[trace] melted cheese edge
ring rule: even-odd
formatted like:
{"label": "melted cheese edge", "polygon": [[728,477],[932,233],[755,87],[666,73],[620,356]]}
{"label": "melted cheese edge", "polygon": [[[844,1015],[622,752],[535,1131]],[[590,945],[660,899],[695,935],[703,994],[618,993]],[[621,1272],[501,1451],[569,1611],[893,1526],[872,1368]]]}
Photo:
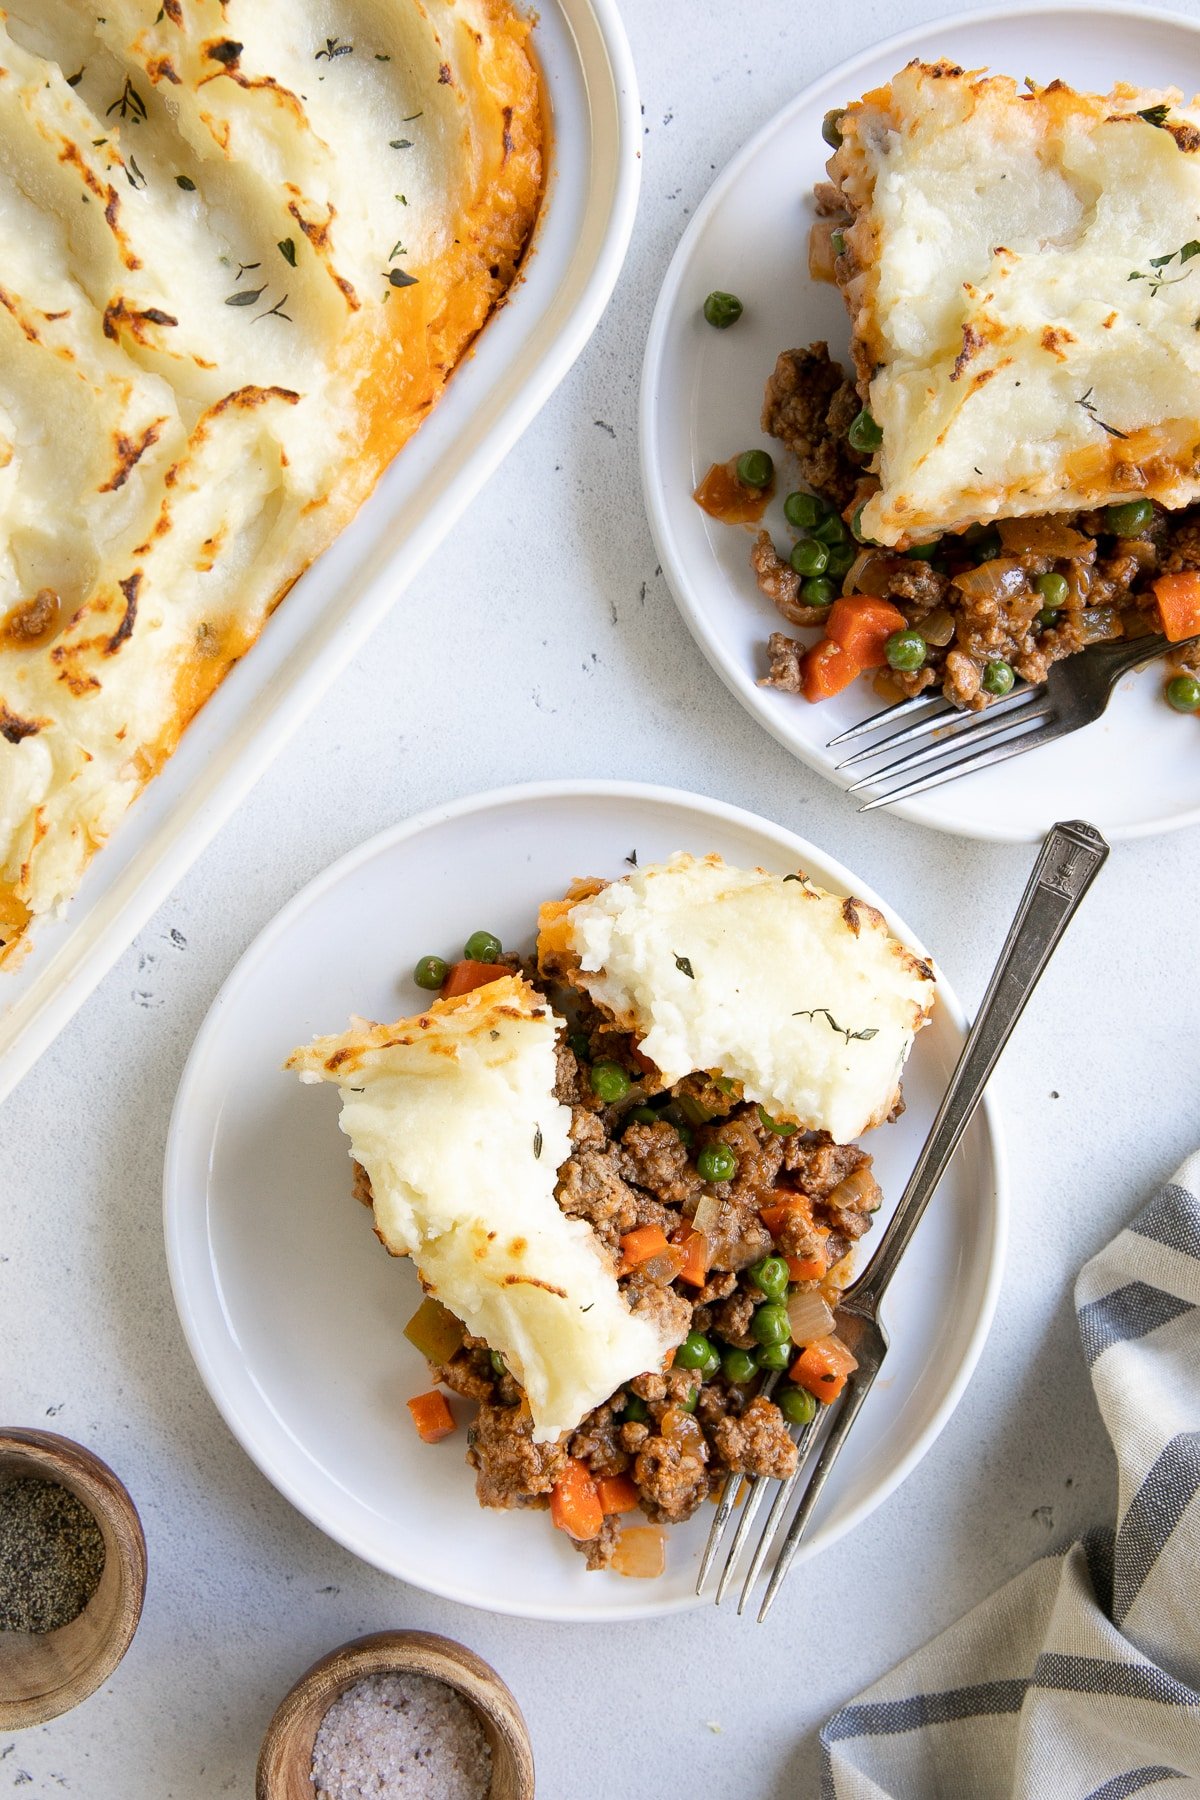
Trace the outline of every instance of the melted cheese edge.
{"label": "melted cheese edge", "polygon": [[[1177,253],[1200,240],[1200,110],[1180,105],[1180,93],[1118,86],[1108,97],[1078,93],[1058,83],[1029,94],[1011,80],[916,63],[848,109],[842,119],[843,145],[828,164],[855,217],[846,235],[852,272],[838,272],[850,310],[860,389],[884,435],[874,466],[882,485],[861,514],[863,535],[887,545],[904,544],[997,516],[1035,515],[1097,506],[1144,493],[1174,508],[1200,498],[1200,264]],[[1160,103],[1171,108],[1164,128],[1137,116]]]}
{"label": "melted cheese edge", "polygon": [[377,1232],[392,1254],[413,1256],[426,1288],[503,1356],[528,1397],[536,1442],[554,1440],[637,1374],[659,1368],[672,1345],[646,1318],[632,1314],[619,1290],[612,1261],[587,1222],[564,1215],[554,1198],[558,1172],[571,1153],[570,1110],[554,1098],[558,1021],[539,995],[520,977],[507,977],[457,999],[437,1001],[418,1019],[355,1029],[295,1051],[286,1065],[307,1082],[334,1081],[342,1094],[341,1128],[371,1180]]}
{"label": "melted cheese edge", "polygon": [[[114,0],[99,12],[74,0],[11,0],[0,31],[0,961],[12,957],[31,918],[61,905],[76,889],[86,864],[301,572],[346,523],[428,411],[514,275],[535,218],[542,186],[542,104],[524,23],[504,0]],[[47,587],[62,598],[62,626],[50,640],[29,645],[2,628],[14,609]]]}
{"label": "melted cheese edge", "polygon": [[734,1080],[773,1117],[849,1142],[888,1117],[898,1097],[901,1072],[916,1032],[927,1022],[935,992],[932,970],[889,933],[881,915],[861,901],[836,897],[804,879],[730,867],[720,857],[679,854],[662,864],[646,866],[551,918],[539,949],[565,948],[578,964],[575,979],[609,1014],[639,1035],[641,1052],[656,1065],[666,1086],[699,1069]]}

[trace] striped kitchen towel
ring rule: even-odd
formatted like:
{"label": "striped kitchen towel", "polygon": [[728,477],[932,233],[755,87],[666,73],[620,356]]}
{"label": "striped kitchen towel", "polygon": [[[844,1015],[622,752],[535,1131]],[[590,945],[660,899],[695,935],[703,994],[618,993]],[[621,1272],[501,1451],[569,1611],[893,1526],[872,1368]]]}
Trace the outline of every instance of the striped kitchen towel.
{"label": "striped kitchen towel", "polygon": [[1123,1800],[1130,1795],[1200,1796],[1200,1156],[1198,1151],[1127,1229],[1085,1266],[1075,1286],[1078,1324],[1099,1407],[1119,1460],[1118,1526],[1035,1564],[831,1718],[822,1732],[823,1800]]}

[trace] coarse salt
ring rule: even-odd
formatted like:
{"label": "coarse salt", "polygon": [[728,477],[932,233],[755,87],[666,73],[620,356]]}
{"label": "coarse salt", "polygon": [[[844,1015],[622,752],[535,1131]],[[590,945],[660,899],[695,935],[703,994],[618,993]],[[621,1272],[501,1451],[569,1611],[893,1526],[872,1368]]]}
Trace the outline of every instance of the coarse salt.
{"label": "coarse salt", "polygon": [[416,1674],[378,1674],[360,1680],[339,1696],[324,1715],[314,1743],[311,1777],[317,1800],[486,1800],[491,1786],[491,1748],[470,1704],[444,1682]]}

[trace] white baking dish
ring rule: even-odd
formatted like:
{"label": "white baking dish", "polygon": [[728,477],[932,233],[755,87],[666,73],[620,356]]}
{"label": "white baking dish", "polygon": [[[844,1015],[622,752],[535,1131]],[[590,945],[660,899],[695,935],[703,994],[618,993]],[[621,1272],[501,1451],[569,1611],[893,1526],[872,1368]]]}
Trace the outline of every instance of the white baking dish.
{"label": "white baking dish", "polygon": [[0,1101],[45,1049],[232,812],[457,519],[568,370],[588,339],[614,287],[631,234],[640,177],[641,124],[633,63],[614,0],[543,0],[535,37],[551,111],[552,151],[546,200],[523,278],[456,375],[436,410],[389,470],[358,517],[295,587],[255,645],[188,729],[178,751],[131,809],[110,843],[97,855],[65,917],[35,924],[32,950],[18,970],[0,978]]}

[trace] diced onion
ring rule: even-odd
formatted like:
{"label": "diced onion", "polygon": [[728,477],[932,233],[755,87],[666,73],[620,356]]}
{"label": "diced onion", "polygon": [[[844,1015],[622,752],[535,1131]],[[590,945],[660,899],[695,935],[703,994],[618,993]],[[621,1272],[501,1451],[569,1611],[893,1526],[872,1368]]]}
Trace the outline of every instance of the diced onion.
{"label": "diced onion", "polygon": [[841,1181],[828,1197],[827,1204],[832,1208],[850,1211],[876,1211],[881,1201],[880,1189],[868,1166],[862,1165]]}
{"label": "diced onion", "polygon": [[955,623],[953,616],[946,607],[937,607],[918,623],[917,628],[927,643],[940,648],[949,644],[954,635]]}
{"label": "diced onion", "polygon": [[1094,548],[1094,541],[1056,517],[1006,519],[999,521],[998,530],[1004,550],[1015,554],[1028,553],[1066,559],[1084,556]]}
{"label": "diced onion", "polygon": [[1026,570],[1017,558],[996,558],[956,575],[952,584],[970,597],[991,598],[1009,598],[1025,590],[1027,583]]}
{"label": "diced onion", "polygon": [[890,567],[887,555],[874,548],[866,548],[859,553],[847,574],[843,586],[843,592],[848,595],[860,592],[880,597],[886,592],[888,574]]}
{"label": "diced onion", "polygon": [[721,1217],[723,1202],[716,1196],[707,1192],[700,1197],[692,1221],[693,1228],[702,1233],[711,1241]]}
{"label": "diced onion", "polygon": [[426,1296],[404,1329],[404,1335],[432,1365],[441,1366],[448,1362],[462,1346],[467,1331],[462,1322],[433,1296]]}
{"label": "diced onion", "polygon": [[626,1527],[622,1533],[613,1554],[610,1567],[618,1574],[635,1579],[651,1579],[661,1576],[665,1568],[665,1532],[660,1528],[649,1526]]}
{"label": "diced onion", "polygon": [[1080,615],[1081,636],[1085,645],[1121,637],[1123,633],[1117,608],[1109,606],[1093,608],[1085,608]]}
{"label": "diced onion", "polygon": [[789,1299],[787,1308],[793,1343],[799,1346],[804,1346],[832,1334],[835,1322],[833,1312],[818,1290],[806,1289],[793,1294]]}

